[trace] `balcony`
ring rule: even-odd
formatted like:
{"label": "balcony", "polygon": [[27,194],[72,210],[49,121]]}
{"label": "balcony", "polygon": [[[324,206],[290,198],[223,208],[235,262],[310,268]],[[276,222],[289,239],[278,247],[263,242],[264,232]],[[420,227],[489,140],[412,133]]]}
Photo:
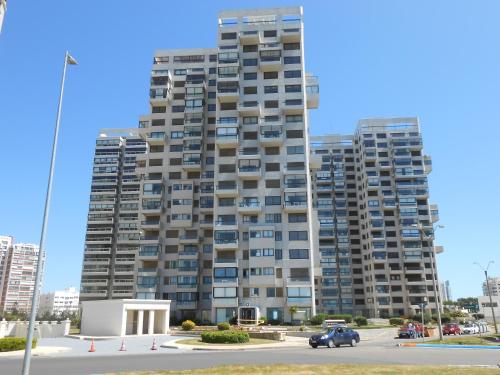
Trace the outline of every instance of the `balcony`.
{"label": "balcony", "polygon": [[301,31],[299,27],[295,27],[297,28],[286,28],[282,30],[281,39],[283,43],[285,43],[300,42],[301,38]]}
{"label": "balcony", "polygon": [[197,251],[182,251],[178,253],[178,258],[181,259],[198,259],[199,257],[199,252]]}
{"label": "balcony", "polygon": [[[182,166],[184,170],[189,171],[196,171],[201,170],[201,154],[184,154],[183,158],[183,162]],[[196,155],[197,156],[192,156],[192,155]]]}
{"label": "balcony", "polygon": [[238,210],[238,212],[244,214],[261,213],[262,209],[262,205],[261,205],[260,201],[256,200],[257,201],[246,201],[244,200],[239,203]]}
{"label": "balcony", "polygon": [[145,214],[155,214],[157,215],[161,213],[162,207],[162,202],[159,200],[151,200],[149,201],[143,201],[142,208],[142,213]]}
{"label": "balcony", "polygon": [[146,141],[151,145],[162,145],[165,143],[166,137],[164,132],[153,132],[146,134]]}
{"label": "balcony", "polygon": [[239,34],[240,43],[244,45],[247,44],[259,44],[260,40],[260,38],[258,30],[250,30],[246,31],[241,31]]}
{"label": "balcony", "polygon": [[280,70],[283,65],[283,61],[281,55],[281,49],[270,49],[268,50],[260,50],[259,69],[264,72]]}
{"label": "balcony", "polygon": [[216,185],[215,191],[215,195],[216,195],[220,197],[234,197],[238,196],[238,186],[236,183],[232,184],[224,184],[220,183]]}
{"label": "balcony", "polygon": [[167,88],[159,88],[151,89],[150,92],[150,103],[152,106],[159,105],[163,104],[163,106],[166,102],[171,100],[171,91],[170,86]]}
{"label": "balcony", "polygon": [[236,297],[233,297],[229,298],[213,298],[212,301],[212,306],[215,307],[238,307],[238,298]]}
{"label": "balcony", "polygon": [[287,297],[287,306],[310,307],[308,306],[311,306],[312,300],[310,297]]}
{"label": "balcony", "polygon": [[261,108],[258,102],[259,101],[245,101],[239,103],[238,109],[241,115],[246,116],[252,116],[252,115],[256,116],[260,116],[261,114]]}
{"label": "balcony", "polygon": [[147,220],[141,221],[141,229],[150,229],[148,230],[154,229],[158,230],[160,226],[160,221],[159,219],[157,220]]}
{"label": "balcony", "polygon": [[285,200],[283,207],[286,213],[287,212],[292,213],[296,213],[307,212],[307,201],[293,200]]}
{"label": "balcony", "polygon": [[260,166],[246,165],[244,165],[239,167],[238,172],[238,176],[242,179],[256,179],[261,177],[261,170]]}
{"label": "balcony", "polygon": [[141,267],[137,269],[138,274],[141,276],[147,276],[156,275],[158,270],[157,268],[149,267]]}
{"label": "balcony", "polygon": [[184,134],[184,140],[201,140],[202,136],[203,136],[202,127],[200,126],[185,126],[183,136]]}
{"label": "balcony", "polygon": [[[235,134],[217,134],[216,137],[216,143],[218,147],[223,148],[233,148],[238,146],[239,142],[239,137],[237,133]],[[233,129],[234,128],[229,128],[229,129]]]}
{"label": "balcony", "polygon": [[221,250],[234,250],[238,249],[238,240],[237,238],[231,239],[218,238],[214,239],[214,249]]}
{"label": "balcony", "polygon": [[213,287],[238,287],[238,278],[213,278]]}
{"label": "balcony", "polygon": [[237,220],[218,220],[214,222],[215,228],[215,229],[220,230],[237,230],[238,228],[238,224]]}
{"label": "balcony", "polygon": [[[217,97],[219,101],[221,103],[238,101],[239,99],[240,93],[238,83],[237,81],[233,83],[233,81],[228,81],[227,83],[225,82],[219,82],[219,85],[217,91]],[[220,84],[224,83],[224,85]],[[231,85],[228,84],[231,83]]]}
{"label": "balcony", "polygon": [[214,261],[213,267],[232,268],[238,268],[238,259],[234,258],[215,258]]}
{"label": "balcony", "polygon": [[294,99],[288,99],[282,102],[282,110],[284,114],[289,115],[296,114],[300,114],[303,112],[304,108],[304,104],[302,100],[302,98],[298,98]]}
{"label": "balcony", "polygon": [[184,244],[196,244],[200,242],[200,237],[197,235],[183,235],[179,236],[179,243]]}
{"label": "balcony", "polygon": [[190,309],[196,309],[197,307],[197,301],[182,301],[178,300],[174,303],[176,303],[176,308],[181,310]]}
{"label": "balcony", "polygon": [[283,134],[281,126],[261,126],[259,134],[259,139],[260,143],[264,146],[280,146],[283,142]]}
{"label": "balcony", "polygon": [[286,285],[291,287],[296,286],[310,287],[311,285],[311,280],[309,276],[305,276],[301,277],[290,277],[286,279]]}

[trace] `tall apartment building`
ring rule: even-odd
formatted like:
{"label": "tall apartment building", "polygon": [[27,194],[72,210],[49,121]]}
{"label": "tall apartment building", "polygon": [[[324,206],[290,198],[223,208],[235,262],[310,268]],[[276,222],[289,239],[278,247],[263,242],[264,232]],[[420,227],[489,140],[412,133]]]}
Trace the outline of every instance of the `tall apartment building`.
{"label": "tall apartment building", "polygon": [[255,306],[269,319],[283,319],[292,305],[301,307],[297,317],[314,314],[312,259],[309,217],[312,211],[308,166],[308,139],[307,108],[317,107],[318,86],[315,78],[306,74],[304,69],[302,8],[277,9],[225,12],[219,13],[218,48],[208,49],[158,51],[155,56],[151,80],[151,113],[140,120],[140,132],[150,147],[137,172],[141,174],[141,194],[140,215],[143,238],[138,258],[137,298],[171,298],[173,311],[178,319],[193,318],[209,321],[225,321],[236,315],[238,307],[249,307],[242,314],[249,319],[255,318]]}
{"label": "tall apartment building", "polygon": [[[426,303],[429,309],[437,311],[433,292],[432,277],[437,280],[437,273],[432,271],[431,261],[435,263],[433,256],[433,223],[437,221],[437,207],[428,203],[429,194],[427,176],[431,169],[431,159],[423,153],[422,139],[417,118],[361,119],[353,136],[331,136],[314,138],[312,146],[313,157],[321,157],[321,167],[313,173],[314,195],[319,227],[317,231],[319,259],[319,271],[317,277],[319,310],[331,312],[344,312],[374,317],[409,314],[415,311],[421,303]],[[422,225],[425,235],[421,236],[418,225]]]}
{"label": "tall apartment building", "polygon": [[[218,322],[236,317],[253,320],[258,312],[269,320],[291,320],[290,307],[295,307],[294,319],[303,320],[318,312],[362,314],[373,317],[413,313],[424,300],[434,309],[430,267],[432,239],[421,239],[415,225],[422,224],[429,236],[438,210],[429,206],[426,174],[430,171],[430,159],[424,156],[417,118],[361,120],[354,135],[316,137],[309,141],[308,109],[318,107],[319,93],[317,77],[305,73],[302,8],[262,9],[219,13],[217,48],[156,51],[151,74],[150,113],[140,117],[138,129],[126,129],[144,142],[128,169],[130,183],[123,184],[123,152],[131,137],[103,136],[97,142],[82,280],[81,299],[111,298],[170,299],[173,318]],[[135,270],[131,263],[118,271],[118,255],[135,262]],[[117,279],[136,285],[125,290],[116,289]]]}
{"label": "tall apartment building", "polygon": [[60,315],[64,313],[77,313],[79,310],[79,293],[77,289],[72,287],[62,290],[41,294],[39,304],[38,314],[48,313],[51,314]]}
{"label": "tall apartment building", "polygon": [[[38,263],[39,247],[33,244],[18,243],[12,245],[11,249],[8,253],[7,259],[4,271],[5,272],[3,285],[0,302],[0,311],[5,311],[9,312],[15,310],[28,313],[31,309],[31,302],[35,287],[36,268]],[[43,279],[43,269],[45,261],[45,257],[43,254],[42,273],[42,281]],[[43,280],[38,287],[41,288]]]}
{"label": "tall apartment building", "polygon": [[493,296],[500,296],[500,277],[488,277],[489,289],[489,293],[488,292],[487,284],[486,281],[482,283],[483,296],[489,296],[490,292],[492,297]]}
{"label": "tall apartment building", "polygon": [[0,33],[2,30],[2,28],[5,15],[7,8],[7,0],[0,0]]}
{"label": "tall apartment building", "polygon": [[8,255],[11,250],[14,240],[12,236],[0,236],[0,302],[2,298],[4,280],[7,270],[6,271]]}
{"label": "tall apartment building", "polygon": [[136,166],[136,158],[146,152],[146,142],[137,136],[137,129],[124,129],[116,130],[104,129],[96,141],[90,197],[82,272],[80,298],[84,300],[122,298],[134,298],[134,276],[136,256],[138,252],[140,240],[139,223],[139,200],[140,182],[135,172]]}

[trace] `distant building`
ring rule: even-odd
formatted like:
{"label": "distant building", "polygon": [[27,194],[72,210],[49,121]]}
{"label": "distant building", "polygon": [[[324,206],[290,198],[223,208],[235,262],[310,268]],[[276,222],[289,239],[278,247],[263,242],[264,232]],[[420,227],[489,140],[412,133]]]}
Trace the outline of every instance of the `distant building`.
{"label": "distant building", "polygon": [[5,268],[6,270],[6,266],[8,254],[11,249],[13,242],[13,237],[11,236],[0,236],[0,302],[2,299],[2,294],[4,277],[6,273]]}
{"label": "distant building", "polygon": [[[489,284],[490,292],[492,296],[500,296],[500,277],[489,277],[488,280]],[[483,292],[483,296],[489,296],[488,290],[487,289],[487,285],[486,281],[484,281],[482,286]]]}
{"label": "distant building", "polygon": [[[0,312],[10,312],[15,310],[28,313],[31,309],[31,301],[35,286],[35,277],[38,260],[39,248],[36,244],[21,243],[11,245],[7,253],[6,263],[4,265],[2,289],[0,303]],[[42,281],[43,279],[43,265],[42,263]],[[43,256],[43,262],[45,261]]]}
{"label": "distant building", "polygon": [[[484,315],[484,319],[489,323],[493,323],[492,311],[490,302],[489,297],[485,296],[478,296],[479,313]],[[492,299],[493,310],[497,321],[500,317],[500,296],[493,296]]]}
{"label": "distant building", "polygon": [[3,20],[6,12],[7,6],[7,0],[0,0],[0,31],[1,33],[3,22]]}
{"label": "distant building", "polygon": [[440,290],[442,298],[442,301],[451,301],[453,300],[451,290],[450,284],[449,280],[443,281],[445,282],[440,283]]}
{"label": "distant building", "polygon": [[71,313],[78,312],[79,306],[79,293],[77,289],[72,287],[62,290],[48,293],[44,293],[40,295],[39,307],[39,315],[47,312],[51,314],[60,315],[66,312]]}

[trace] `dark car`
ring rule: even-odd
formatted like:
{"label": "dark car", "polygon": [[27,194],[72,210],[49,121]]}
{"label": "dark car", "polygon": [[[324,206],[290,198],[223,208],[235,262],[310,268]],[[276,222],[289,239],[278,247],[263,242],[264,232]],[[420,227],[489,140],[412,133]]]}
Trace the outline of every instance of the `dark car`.
{"label": "dark car", "polygon": [[309,340],[309,344],[312,348],[316,348],[319,346],[326,346],[330,348],[337,347],[341,345],[349,345],[355,347],[360,340],[360,337],[358,333],[350,328],[343,326],[335,326],[330,328],[322,334],[317,335],[313,335]]}
{"label": "dark car", "polygon": [[462,332],[460,327],[458,324],[450,323],[452,324],[448,324],[443,327],[443,335],[460,335]]}

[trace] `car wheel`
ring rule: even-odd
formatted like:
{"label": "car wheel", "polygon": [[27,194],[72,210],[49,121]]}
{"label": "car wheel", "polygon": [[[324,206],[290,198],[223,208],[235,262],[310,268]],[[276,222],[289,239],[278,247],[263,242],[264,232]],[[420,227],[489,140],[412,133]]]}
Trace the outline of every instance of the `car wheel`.
{"label": "car wheel", "polygon": [[357,344],[357,342],[355,338],[352,338],[351,341],[350,345],[351,347],[355,347]]}
{"label": "car wheel", "polygon": [[316,344],[312,344],[311,347],[315,349],[319,346]]}
{"label": "car wheel", "polygon": [[332,339],[328,340],[327,344],[328,348],[332,348],[334,347],[334,343]]}
{"label": "car wheel", "polygon": [[335,347],[338,347],[336,348],[340,347],[340,344],[335,344]]}

